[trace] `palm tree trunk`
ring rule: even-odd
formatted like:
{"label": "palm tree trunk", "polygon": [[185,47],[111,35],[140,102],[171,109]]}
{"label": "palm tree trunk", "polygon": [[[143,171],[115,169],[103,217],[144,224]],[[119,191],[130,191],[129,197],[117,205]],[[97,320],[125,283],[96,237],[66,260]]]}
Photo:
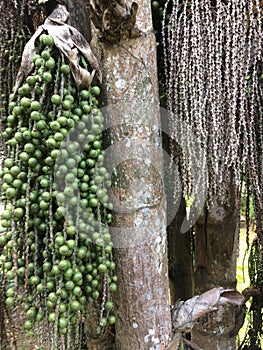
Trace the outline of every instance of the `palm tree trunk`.
{"label": "palm tree trunk", "polygon": [[168,291],[168,271],[166,237],[166,224],[165,205],[162,176],[162,154],[159,109],[159,100],[156,61],[156,44],[152,29],[150,1],[139,0],[136,24],[138,36],[134,38],[126,38],[116,42],[100,41],[100,32],[94,31],[93,49],[99,48],[97,56],[101,59],[100,63],[103,79],[103,92],[107,106],[111,106],[106,113],[110,129],[108,133],[110,146],[113,150],[110,161],[117,165],[113,171],[115,176],[112,187],[113,201],[115,205],[114,221],[112,227],[115,247],[114,252],[117,267],[118,283],[118,288],[115,299],[117,320],[116,325],[116,348],[125,350],[130,349],[146,350],[154,348],[162,349],[168,344],[171,330],[171,322]]}
{"label": "palm tree trunk", "polygon": [[[236,266],[237,248],[239,232],[239,216],[235,204],[235,194],[234,187],[231,183],[229,187],[229,206],[218,206],[209,212],[205,210],[203,216],[199,220],[195,228],[196,242],[195,251],[196,249],[195,264],[195,289],[197,295],[213,287],[236,288]],[[225,307],[227,306],[219,307],[218,311],[213,312],[202,318],[194,329],[193,336],[194,342],[204,349],[214,350],[219,349],[235,349],[235,337],[232,336],[235,325],[236,310],[233,306]]]}

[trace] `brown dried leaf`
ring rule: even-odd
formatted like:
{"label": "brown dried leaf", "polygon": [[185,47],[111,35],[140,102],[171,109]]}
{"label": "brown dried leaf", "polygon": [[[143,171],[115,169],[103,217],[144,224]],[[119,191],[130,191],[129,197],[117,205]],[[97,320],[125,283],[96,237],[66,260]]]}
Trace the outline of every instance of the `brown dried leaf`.
{"label": "brown dried leaf", "polygon": [[226,290],[221,293],[220,298],[222,305],[224,302],[226,303],[238,306],[241,306],[244,302],[245,298],[243,294],[241,294],[238,292],[234,290]]}
{"label": "brown dried leaf", "polygon": [[[32,62],[32,58],[36,52],[35,43],[36,40],[44,30],[53,36],[55,46],[68,58],[76,85],[78,89],[84,88],[90,86],[96,73],[101,82],[101,74],[98,62],[95,56],[94,56],[88,43],[81,33],[77,29],[65,23],[69,18],[69,13],[64,5],[58,4],[57,6],[51,14],[45,21],[43,25],[39,27],[26,45],[23,53],[21,65],[17,77],[14,89],[14,95],[15,95],[19,87],[32,70],[34,66]],[[80,66],[81,53],[92,69],[92,73]]]}
{"label": "brown dried leaf", "polygon": [[13,95],[14,96],[21,85],[22,83],[34,68],[34,65],[32,61],[32,57],[35,55],[36,51],[35,45],[35,41],[40,34],[42,33],[42,29],[38,28],[37,30],[25,46],[22,57],[20,68],[18,72],[14,88]]}
{"label": "brown dried leaf", "polygon": [[218,306],[229,304],[241,306],[246,298],[242,294],[232,289],[214,288],[204,293],[199,296],[195,296],[185,302],[181,302],[177,305],[175,307],[172,312],[172,316],[173,326],[177,331],[184,332],[191,330],[196,320],[207,313],[217,310]]}

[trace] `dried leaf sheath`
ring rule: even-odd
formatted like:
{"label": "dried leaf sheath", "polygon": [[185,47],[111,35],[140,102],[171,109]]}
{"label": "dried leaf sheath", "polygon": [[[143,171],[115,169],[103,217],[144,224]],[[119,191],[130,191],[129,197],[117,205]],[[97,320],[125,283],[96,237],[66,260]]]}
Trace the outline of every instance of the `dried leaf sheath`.
{"label": "dried leaf sheath", "polygon": [[235,290],[229,289],[217,288],[213,288],[204,293],[200,295],[195,296],[185,302],[179,302],[175,307],[172,313],[173,326],[176,331],[182,332],[186,332],[190,330],[194,326],[194,322],[200,317],[212,311],[216,310],[218,306],[228,304],[239,306],[243,305],[245,299],[244,295],[241,294]]}
{"label": "dried leaf sheath", "polygon": [[[66,24],[69,14],[65,6],[58,4],[56,8],[49,17],[45,20],[44,24],[39,27],[26,45],[23,53],[21,65],[17,77],[14,90],[14,95],[15,95],[19,87],[32,70],[34,66],[32,60],[32,58],[36,52],[35,43],[36,39],[41,35],[43,31],[46,31],[53,36],[55,45],[68,59],[76,85],[80,89],[90,86],[96,73],[100,81],[101,79],[101,75],[98,62],[95,56],[94,56],[88,43],[81,33],[73,27],[67,24]],[[92,69],[91,73],[80,66],[80,62],[81,54],[86,59]]]}

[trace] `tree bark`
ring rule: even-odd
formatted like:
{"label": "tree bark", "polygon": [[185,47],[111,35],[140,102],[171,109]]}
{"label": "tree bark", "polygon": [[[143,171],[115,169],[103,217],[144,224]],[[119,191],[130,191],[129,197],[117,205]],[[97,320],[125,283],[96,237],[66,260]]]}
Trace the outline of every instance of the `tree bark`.
{"label": "tree bark", "polygon": [[[171,331],[171,321],[168,291],[168,272],[166,238],[166,220],[162,173],[162,155],[160,125],[158,88],[156,61],[156,43],[152,28],[150,1],[139,0],[136,26],[141,32],[137,38],[123,39],[115,43],[100,40],[100,32],[94,30],[93,49],[97,51],[103,78],[102,84],[104,101],[107,106],[111,106],[106,113],[108,120],[106,124],[110,126],[109,136],[111,147],[116,147],[111,156],[111,161],[116,165],[113,170],[115,175],[112,187],[113,200],[115,207],[113,227],[114,253],[117,266],[118,284],[118,290],[115,294],[116,316],[116,348],[125,350],[130,349],[138,350],[157,349],[163,349],[168,344]],[[130,1],[126,1],[126,5],[132,5]]]}
{"label": "tree bark", "polygon": [[[234,186],[230,183],[229,190],[229,205],[215,207],[211,212],[205,210],[204,215],[198,221],[195,228],[196,239],[195,252],[195,293],[199,294],[213,287],[236,288],[236,259],[239,230],[239,216],[235,204],[235,191]],[[235,349],[236,345],[234,330],[235,328],[235,321],[237,309],[232,306],[220,306],[218,311],[210,313],[204,317],[200,319],[198,325],[194,328],[193,335],[194,342],[204,349],[214,350],[219,349]]]}

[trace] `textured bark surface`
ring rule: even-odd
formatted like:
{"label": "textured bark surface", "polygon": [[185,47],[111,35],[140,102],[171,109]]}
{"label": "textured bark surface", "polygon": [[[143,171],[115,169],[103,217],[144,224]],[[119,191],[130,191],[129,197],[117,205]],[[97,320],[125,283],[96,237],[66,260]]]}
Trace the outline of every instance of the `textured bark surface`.
{"label": "textured bark surface", "polygon": [[[171,330],[171,322],[168,291],[165,204],[161,169],[162,155],[159,113],[158,109],[158,87],[156,67],[156,44],[152,29],[150,1],[140,0],[136,25],[144,34],[135,39],[127,39],[115,44],[100,41],[100,33],[96,32],[93,49],[97,48],[97,58],[99,59],[103,77],[103,91],[105,104],[114,106],[108,113],[108,123],[112,126],[109,133],[110,144],[121,144],[120,149],[116,148],[116,153],[112,155],[112,161],[116,163],[116,174],[112,189],[114,206],[123,208],[122,212],[116,211],[114,217],[114,231],[115,257],[117,265],[118,287],[115,299],[117,320],[116,325],[116,349],[131,350],[163,349],[168,344]],[[118,156],[127,152],[123,162],[117,163]],[[122,115],[120,120],[120,113],[114,112],[115,107],[120,108]]]}
{"label": "textured bark surface", "polygon": [[[210,213],[206,212],[199,220],[196,226],[196,241],[195,280],[195,289],[197,294],[201,293],[211,288],[219,286],[226,288],[235,288],[236,284],[236,258],[239,228],[237,211],[235,207],[234,187],[230,185],[230,201],[229,206],[219,206]],[[237,309],[232,306],[221,306],[218,310],[213,312],[202,318],[200,320],[193,333],[193,339],[201,348],[210,350],[229,349],[227,350],[235,349],[235,338],[234,333]]]}

